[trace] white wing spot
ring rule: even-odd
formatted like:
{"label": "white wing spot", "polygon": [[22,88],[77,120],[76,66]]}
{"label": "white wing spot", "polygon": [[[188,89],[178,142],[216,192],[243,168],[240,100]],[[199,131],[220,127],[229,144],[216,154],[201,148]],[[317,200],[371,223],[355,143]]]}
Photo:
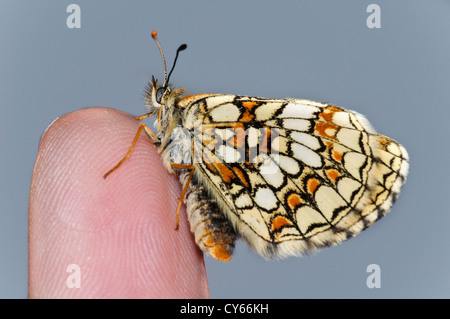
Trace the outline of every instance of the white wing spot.
{"label": "white wing spot", "polygon": [[291,146],[292,151],[295,158],[301,161],[307,165],[311,167],[321,167],[322,165],[322,160],[320,156],[309,148],[301,144],[296,143],[292,143]]}
{"label": "white wing spot", "polygon": [[272,119],[275,113],[279,108],[282,104],[280,103],[266,103],[257,107],[254,114],[255,114],[257,122],[258,121],[266,121]]}
{"label": "white wing spot", "polygon": [[333,215],[333,211],[336,209],[347,205],[340,195],[332,188],[328,186],[320,186],[318,190],[316,191],[315,195],[315,199],[318,207],[322,213],[327,219],[328,221],[332,221]]}
{"label": "white wing spot", "polygon": [[354,152],[347,152],[344,156],[345,168],[355,179],[360,180],[362,179],[360,171],[361,168],[364,164],[366,160],[366,155],[360,153]]}
{"label": "white wing spot", "polygon": [[303,206],[297,210],[296,215],[297,225],[299,226],[300,230],[302,233],[306,233],[308,229],[311,224],[323,223],[327,223],[327,221],[318,211],[314,209],[309,206]]}
{"label": "white wing spot", "polygon": [[361,132],[353,129],[343,128],[341,128],[337,134],[337,139],[338,137],[339,142],[351,149],[360,152],[362,152],[360,145],[361,136]]}
{"label": "white wing spot", "polygon": [[251,127],[247,130],[247,137],[248,145],[250,148],[258,146],[259,139],[260,133],[259,129],[258,129]]}
{"label": "white wing spot", "polygon": [[335,112],[332,119],[333,121],[333,123],[339,126],[353,129],[355,128],[352,124],[349,117],[349,113],[345,112]]}
{"label": "white wing spot", "polygon": [[352,194],[361,187],[361,184],[355,180],[348,177],[344,177],[338,181],[337,188],[338,191],[344,199],[348,202],[350,202],[352,198]]}
{"label": "white wing spot", "polygon": [[283,185],[284,181],[284,175],[275,163],[271,158],[267,158],[264,162],[262,168],[266,168],[260,170],[260,173],[268,183],[277,188],[281,187]]}
{"label": "white wing spot", "polygon": [[253,203],[249,195],[245,193],[242,194],[236,198],[235,203],[236,207],[241,208],[252,207],[253,205]]}
{"label": "white wing spot", "polygon": [[310,129],[311,125],[310,121],[302,119],[296,119],[298,118],[294,119],[287,119],[283,120],[284,127],[285,129],[289,129],[297,131],[307,131]]}
{"label": "white wing spot", "polygon": [[227,146],[221,145],[216,150],[216,155],[220,158],[226,163],[236,163],[240,162],[241,155],[235,148]]}
{"label": "white wing spot", "polygon": [[271,210],[276,208],[277,206],[277,200],[275,195],[271,189],[265,187],[261,187],[259,188],[258,188],[255,194],[254,199],[257,205],[262,208],[266,210]]}
{"label": "white wing spot", "polygon": [[279,118],[313,118],[317,115],[314,114],[320,110],[317,107],[306,105],[292,103],[288,103],[284,108],[283,111],[279,116]]}
{"label": "white wing spot", "polygon": [[314,150],[315,150],[319,149],[321,145],[320,144],[319,140],[315,137],[313,135],[301,132],[292,132],[291,134],[291,138],[296,141]]}
{"label": "white wing spot", "polygon": [[282,170],[289,174],[294,175],[298,174],[300,170],[300,166],[298,162],[292,158],[282,155],[274,155],[272,157],[274,161],[281,169]]}
{"label": "white wing spot", "polygon": [[214,122],[234,122],[238,121],[240,114],[241,114],[237,106],[232,104],[225,104],[215,108],[210,111],[210,115],[212,118]]}

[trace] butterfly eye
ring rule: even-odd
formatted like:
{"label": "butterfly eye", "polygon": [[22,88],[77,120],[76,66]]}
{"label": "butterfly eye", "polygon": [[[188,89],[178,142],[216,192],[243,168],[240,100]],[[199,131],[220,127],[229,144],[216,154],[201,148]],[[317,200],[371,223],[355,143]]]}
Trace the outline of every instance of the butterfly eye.
{"label": "butterfly eye", "polygon": [[162,87],[158,89],[156,93],[156,101],[161,104],[161,100],[164,94],[165,90],[165,89],[166,88]]}

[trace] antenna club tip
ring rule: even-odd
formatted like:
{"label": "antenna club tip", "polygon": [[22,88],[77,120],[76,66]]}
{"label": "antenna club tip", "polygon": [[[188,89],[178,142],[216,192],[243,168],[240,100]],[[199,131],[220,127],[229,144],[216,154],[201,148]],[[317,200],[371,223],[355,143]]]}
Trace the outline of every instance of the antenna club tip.
{"label": "antenna club tip", "polygon": [[153,30],[151,34],[152,38],[155,39],[156,39],[157,35],[157,31],[155,30]]}

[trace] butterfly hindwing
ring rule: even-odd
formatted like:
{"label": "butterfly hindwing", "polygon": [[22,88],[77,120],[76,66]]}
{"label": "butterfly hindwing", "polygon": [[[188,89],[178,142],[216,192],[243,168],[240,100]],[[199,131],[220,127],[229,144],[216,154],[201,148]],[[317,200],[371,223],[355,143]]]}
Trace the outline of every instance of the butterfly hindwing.
{"label": "butterfly hindwing", "polygon": [[369,226],[389,210],[405,180],[408,168],[408,158],[405,149],[395,141],[375,132],[366,119],[357,113],[334,106],[306,100],[290,99],[267,99],[227,95],[200,95],[184,98],[179,104],[184,108],[183,126],[191,132],[196,180],[204,186],[212,200],[216,201],[219,208],[235,229],[257,252],[266,257],[295,255],[338,243],[358,233]]}

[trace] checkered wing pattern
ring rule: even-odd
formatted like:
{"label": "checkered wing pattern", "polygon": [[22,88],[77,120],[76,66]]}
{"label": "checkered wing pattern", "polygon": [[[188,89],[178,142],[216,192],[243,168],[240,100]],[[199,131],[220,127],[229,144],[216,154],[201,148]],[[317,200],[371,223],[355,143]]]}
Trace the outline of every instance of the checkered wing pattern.
{"label": "checkered wing pattern", "polygon": [[370,226],[388,211],[397,197],[408,173],[408,156],[406,150],[397,142],[376,132],[362,115],[339,107],[306,100],[292,99],[268,99],[228,95],[199,95],[186,97],[178,103],[183,110],[183,126],[191,132],[193,139],[193,155],[195,170],[195,180],[200,183],[237,232],[258,253],[267,258],[297,255],[339,243],[359,233]]}

